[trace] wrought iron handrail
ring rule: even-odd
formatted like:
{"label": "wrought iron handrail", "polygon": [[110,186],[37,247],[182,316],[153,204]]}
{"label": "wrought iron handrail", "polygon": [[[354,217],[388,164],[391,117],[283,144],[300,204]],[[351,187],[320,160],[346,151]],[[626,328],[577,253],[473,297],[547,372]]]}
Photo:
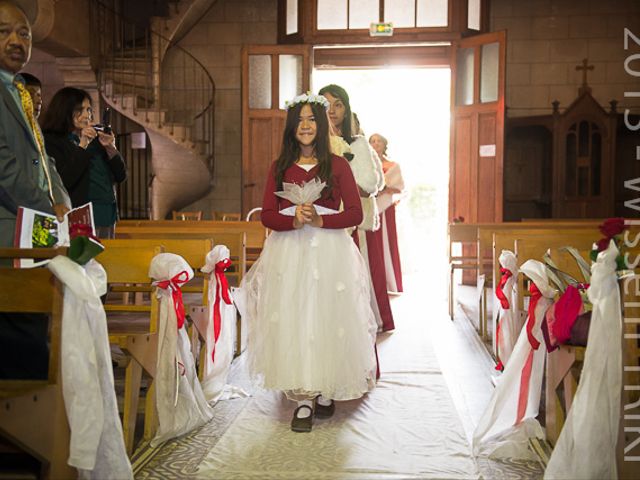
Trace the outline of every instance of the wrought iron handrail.
{"label": "wrought iron handrail", "polygon": [[154,129],[166,132],[206,158],[209,169],[213,174],[214,158],[214,123],[215,83],[206,68],[190,53],[147,25],[141,26],[125,18],[103,0],[90,2],[93,29],[97,34],[92,37],[92,51],[97,61],[98,87],[103,96],[108,97],[124,111],[131,110],[135,118],[142,118],[141,123]]}

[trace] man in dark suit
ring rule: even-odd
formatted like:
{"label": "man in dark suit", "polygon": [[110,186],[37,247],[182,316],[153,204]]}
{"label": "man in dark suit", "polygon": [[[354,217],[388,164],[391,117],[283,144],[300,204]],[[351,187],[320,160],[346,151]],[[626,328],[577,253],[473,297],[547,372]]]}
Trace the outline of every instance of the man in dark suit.
{"label": "man in dark suit", "polygon": [[[0,0],[0,248],[13,246],[17,210],[19,205],[54,214],[60,218],[69,210],[70,204],[68,195],[56,170],[53,159],[47,156],[37,122],[33,121],[33,111],[27,108],[19,90],[24,87],[22,80],[17,74],[29,60],[31,52],[31,28],[25,13],[10,1]],[[41,316],[0,313],[0,378],[46,378],[48,351],[46,342],[47,324]],[[7,261],[0,265],[7,266]]]}

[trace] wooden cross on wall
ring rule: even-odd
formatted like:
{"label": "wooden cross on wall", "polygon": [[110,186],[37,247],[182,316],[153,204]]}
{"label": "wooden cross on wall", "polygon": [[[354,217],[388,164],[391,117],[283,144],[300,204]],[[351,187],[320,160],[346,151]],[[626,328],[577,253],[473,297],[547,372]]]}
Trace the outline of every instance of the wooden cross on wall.
{"label": "wooden cross on wall", "polygon": [[588,65],[588,59],[584,58],[581,66],[577,66],[575,67],[576,71],[582,71],[583,76],[582,85],[580,88],[580,93],[581,93],[586,90],[590,92],[590,88],[588,87],[587,80],[587,72],[591,70],[591,71],[595,69],[593,65]]}

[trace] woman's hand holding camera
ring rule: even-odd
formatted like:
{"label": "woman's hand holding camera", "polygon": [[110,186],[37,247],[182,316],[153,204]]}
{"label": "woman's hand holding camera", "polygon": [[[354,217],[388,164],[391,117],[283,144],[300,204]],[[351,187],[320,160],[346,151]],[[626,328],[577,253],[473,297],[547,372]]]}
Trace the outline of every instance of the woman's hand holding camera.
{"label": "woman's hand holding camera", "polygon": [[89,126],[82,129],[80,136],[79,146],[85,150],[97,135],[96,131],[93,127]]}
{"label": "woman's hand holding camera", "polygon": [[115,145],[115,136],[113,132],[107,133],[99,131],[97,133],[100,144],[104,147],[110,159],[114,156],[119,153]]}

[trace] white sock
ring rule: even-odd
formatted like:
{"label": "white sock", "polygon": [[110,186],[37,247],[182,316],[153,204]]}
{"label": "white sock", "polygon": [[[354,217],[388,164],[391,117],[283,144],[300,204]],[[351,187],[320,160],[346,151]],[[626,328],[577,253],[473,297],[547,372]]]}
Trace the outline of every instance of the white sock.
{"label": "white sock", "polygon": [[323,406],[330,406],[332,402],[332,400],[330,399],[325,398],[325,397],[321,395],[316,398],[317,403]]}
{"label": "white sock", "polygon": [[308,406],[309,408],[305,408],[299,409],[296,415],[297,418],[306,418],[310,416],[312,414],[313,404],[311,400],[303,400],[305,401],[301,401],[297,402],[298,407],[303,406]]}

